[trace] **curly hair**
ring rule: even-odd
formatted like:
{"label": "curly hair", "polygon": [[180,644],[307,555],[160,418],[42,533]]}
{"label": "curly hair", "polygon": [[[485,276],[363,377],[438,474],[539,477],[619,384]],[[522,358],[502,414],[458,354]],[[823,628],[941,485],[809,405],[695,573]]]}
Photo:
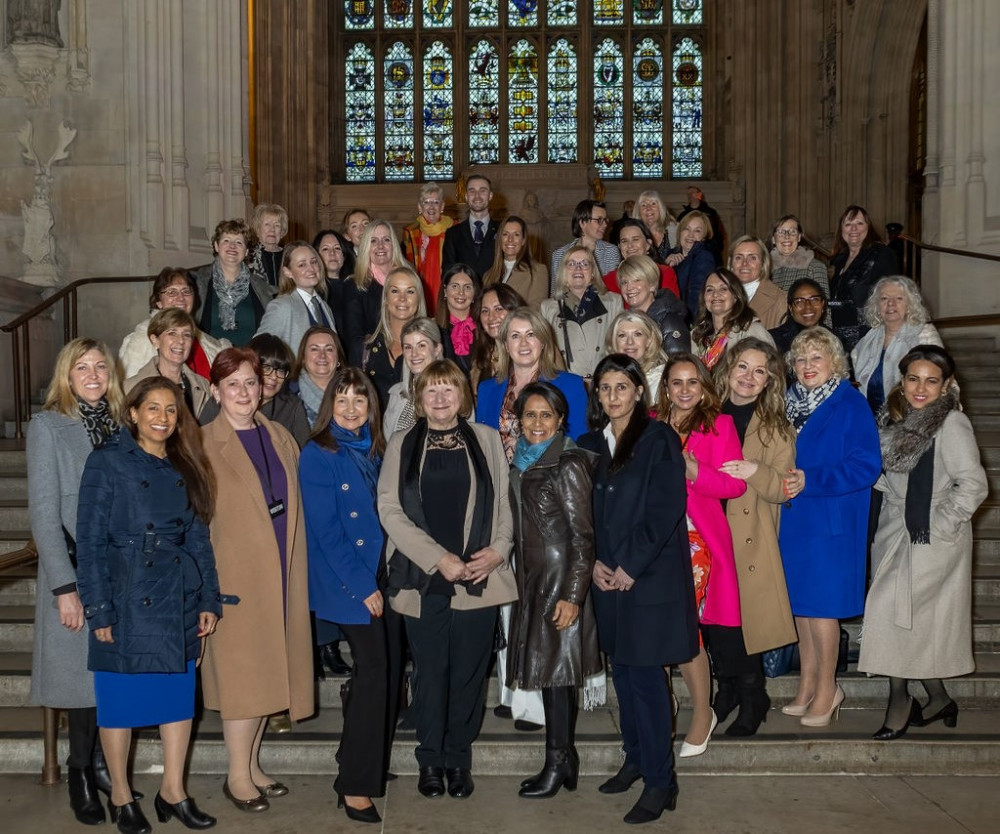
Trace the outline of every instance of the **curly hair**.
{"label": "curly hair", "polygon": [[765,355],[768,380],[755,405],[754,412],[761,424],[761,437],[765,444],[771,441],[775,433],[787,440],[794,440],[796,433],[786,417],[786,368],[782,357],[774,346],[754,337],[747,337],[726,353],[713,372],[716,389],[720,398],[724,403],[730,396],[729,381],[742,356],[749,350],[757,350]]}
{"label": "curly hair", "polygon": [[864,307],[863,316],[869,326],[874,327],[884,324],[879,311],[879,297],[882,290],[887,286],[896,284],[902,288],[907,305],[905,323],[910,325],[921,326],[927,323],[931,317],[929,312],[926,308],[920,291],[916,284],[908,277],[901,275],[883,276],[874,286]]}
{"label": "curly hair", "polygon": [[849,361],[842,342],[834,333],[822,326],[813,326],[804,329],[795,337],[786,356],[786,362],[793,371],[796,363],[810,348],[816,349],[825,354],[831,359],[833,375],[843,379],[849,375]]}

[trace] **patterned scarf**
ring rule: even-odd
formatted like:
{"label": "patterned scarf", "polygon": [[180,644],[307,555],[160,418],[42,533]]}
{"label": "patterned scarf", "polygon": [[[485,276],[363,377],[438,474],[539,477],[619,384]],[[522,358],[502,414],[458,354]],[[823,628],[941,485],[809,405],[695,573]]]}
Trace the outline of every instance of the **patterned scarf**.
{"label": "patterned scarf", "polygon": [[843,380],[839,377],[833,375],[829,380],[816,388],[808,389],[800,382],[796,382],[787,392],[786,415],[795,428],[797,434],[801,432],[808,419],[812,414],[839,386]]}
{"label": "patterned scarf", "polygon": [[457,356],[468,356],[470,352],[475,332],[475,323],[474,319],[471,315],[461,320],[449,314],[451,329],[451,340],[454,351]]}
{"label": "patterned scarf", "polygon": [[703,363],[710,370],[716,365],[725,353],[726,348],[728,341],[728,330],[721,330],[714,338],[711,344],[702,358]]}
{"label": "patterned scarf", "polygon": [[91,405],[78,398],[78,407],[81,418],[93,448],[99,448],[103,446],[108,438],[112,436],[118,428],[118,424],[111,417],[107,400],[103,398],[97,404]]}
{"label": "patterned scarf", "polygon": [[240,303],[248,297],[250,289],[250,273],[245,263],[241,265],[239,274],[234,282],[228,283],[222,271],[217,259],[213,264],[212,275],[212,285],[219,302],[219,315],[221,324],[224,330],[232,331],[237,329],[236,316],[236,309]]}

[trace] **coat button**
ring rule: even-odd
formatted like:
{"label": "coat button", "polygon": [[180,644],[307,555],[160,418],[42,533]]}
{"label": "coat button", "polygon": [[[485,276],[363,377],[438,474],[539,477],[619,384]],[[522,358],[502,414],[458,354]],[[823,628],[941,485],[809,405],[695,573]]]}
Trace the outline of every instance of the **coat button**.
{"label": "coat button", "polygon": [[154,564],[153,560],[147,560],[144,565],[148,568],[153,568]]}
{"label": "coat button", "polygon": [[750,511],[749,508],[744,508],[743,510],[743,514],[745,515],[749,515]]}
{"label": "coat button", "polygon": [[352,511],[350,514],[350,518],[352,518],[353,519],[358,517],[358,513],[356,511]]}
{"label": "coat button", "polygon": [[184,485],[184,481],[183,479],[179,479],[175,482],[175,486],[179,487],[183,487]]}
{"label": "coat button", "polygon": [[140,483],[140,487],[145,489],[149,487],[149,482],[145,480],[144,480]]}
{"label": "coat button", "polygon": [[173,563],[179,564],[180,562],[180,558],[179,556],[175,556],[173,560],[175,562]]}
{"label": "coat button", "polygon": [[142,600],[142,604],[147,607],[151,605],[152,604],[152,600],[151,599],[147,597]]}
{"label": "coat button", "polygon": [[364,546],[364,541],[363,539],[360,539],[356,540],[356,546],[360,547]]}
{"label": "coat button", "polygon": [[345,483],[341,486],[342,491],[348,491],[349,489],[349,484]]}
{"label": "coat button", "polygon": [[755,570],[755,565],[752,565],[752,564],[748,567],[748,571],[752,574]]}
{"label": "coat button", "polygon": [[149,530],[153,530],[155,525],[151,522],[146,523],[146,529]]}
{"label": "coat button", "polygon": [[751,544],[753,543],[753,539],[751,537],[747,537],[745,540],[746,545],[747,544]]}

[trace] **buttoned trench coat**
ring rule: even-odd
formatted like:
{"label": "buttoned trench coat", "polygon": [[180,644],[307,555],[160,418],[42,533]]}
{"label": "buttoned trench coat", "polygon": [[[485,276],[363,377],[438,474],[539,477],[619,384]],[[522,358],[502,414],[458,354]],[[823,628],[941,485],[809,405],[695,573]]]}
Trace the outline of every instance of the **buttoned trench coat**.
{"label": "buttoned trench coat", "polygon": [[743,445],[743,459],[757,462],[757,472],[746,481],[746,493],[727,501],[726,513],[733,539],[744,641],[748,654],[754,654],[797,641],[797,634],[791,612],[778,542],[778,532],[781,506],[786,500],[782,487],[782,476],[795,466],[795,442],[775,432],[765,442],[761,435],[761,420],[755,413],[747,428]]}
{"label": "buttoned trench coat", "polygon": [[288,710],[292,719],[301,720],[314,712],[313,657],[309,610],[306,536],[298,485],[298,446],[286,429],[258,414],[254,419],[269,435],[284,469],[288,485],[286,554],[287,558],[287,591],[283,601],[280,561],[274,530],[259,476],[230,423],[223,413],[202,429],[204,447],[217,479],[217,505],[210,529],[220,583],[226,595],[238,597],[238,604],[225,606],[215,633],[207,639],[202,666],[202,682],[205,706],[221,712],[223,719],[252,718]]}
{"label": "buttoned trench coat", "polygon": [[934,471],[930,511],[930,544],[912,544],[906,528],[904,514],[909,473],[884,472],[875,487],[884,494],[878,529],[871,551],[872,581],[867,595],[858,667],[860,671],[911,679],[949,678],[974,671],[972,623],[972,515],[987,495],[987,481],[970,421],[962,412],[952,411],[935,436]]}

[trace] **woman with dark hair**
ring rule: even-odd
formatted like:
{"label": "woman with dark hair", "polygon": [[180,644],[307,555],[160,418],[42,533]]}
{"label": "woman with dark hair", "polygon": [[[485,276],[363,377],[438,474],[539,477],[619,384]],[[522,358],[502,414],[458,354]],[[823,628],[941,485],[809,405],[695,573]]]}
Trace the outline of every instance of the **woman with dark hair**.
{"label": "woman with dark hair", "polygon": [[286,343],[274,334],[263,333],[254,337],[247,346],[256,353],[261,363],[262,379],[261,401],[259,410],[262,415],[286,428],[301,448],[309,441],[310,425],[302,400],[286,389],[285,382],[294,367],[294,358]]}
{"label": "woman with dark hair", "polygon": [[[200,302],[197,293],[197,286],[191,274],[185,269],[177,267],[165,267],[153,282],[150,297],[150,316],[137,324],[133,331],[126,335],[119,349],[119,354],[125,378],[132,376],[155,355],[155,350],[148,337],[148,328],[152,317],[159,310],[176,307],[191,315]],[[211,363],[220,350],[232,346],[228,339],[217,339],[208,334],[196,329],[191,351],[187,364],[192,371],[207,379],[210,372]]]}
{"label": "woman with dark hair", "polygon": [[355,263],[353,247],[345,237],[333,229],[320,230],[311,244],[319,255],[325,269],[326,299],[333,312],[337,333],[345,333],[344,311],[345,297],[345,287],[352,279]]}
{"label": "woman with dark hair", "polygon": [[130,834],[151,830],[129,786],[127,768],[133,728],[158,725],[164,753],[163,778],[153,806],[161,823],[175,816],[188,828],[202,829],[214,826],[216,819],[201,812],[184,788],[184,772],[194,711],[195,667],[205,637],[213,633],[222,613],[218,577],[207,525],[212,519],[217,492],[212,468],[202,451],[200,434],[183,401],[180,388],[160,376],[139,381],[125,403],[124,418],[127,431],[118,433],[89,457],[81,480],[77,528],[78,588],[91,634],[88,668],[94,671],[98,723],[112,784],[109,812],[120,831]]}
{"label": "woman with dark hair", "polygon": [[780,289],[790,292],[791,286],[798,280],[809,279],[821,288],[823,295],[829,297],[829,287],[828,270],[826,264],[816,258],[812,249],[802,245],[803,231],[800,221],[795,215],[788,214],[779,219],[775,225],[771,237],[773,247],[770,252],[771,262],[771,279]]}
{"label": "woman with dark hair", "polygon": [[608,226],[609,220],[605,203],[591,199],[586,199],[579,202],[574,209],[571,224],[573,239],[553,253],[551,261],[550,276],[554,282],[560,273],[560,267],[563,259],[573,247],[582,247],[590,252],[596,262],[600,276],[616,268],[621,259],[619,249],[603,239]]}
{"label": "woman with dark hair", "polygon": [[264,276],[250,270],[246,261],[251,231],[242,218],[220,221],[211,240],[216,257],[212,264],[193,271],[201,304],[195,316],[199,329],[218,339],[226,338],[234,345],[241,346],[246,345],[258,329],[266,307],[275,293]]}
{"label": "woman with dark hair", "polygon": [[[657,279],[653,285],[653,289],[667,289],[679,301],[680,291],[676,274],[673,268],[661,262],[656,248],[652,241],[650,232],[642,220],[630,218],[622,221],[618,245],[623,261],[631,257],[646,256],[652,260],[658,271]],[[603,275],[603,281],[610,292],[622,292],[618,275],[620,266]]]}
{"label": "woman with dark hair", "polygon": [[709,275],[704,285],[697,318],[691,332],[691,337],[693,352],[710,371],[719,362],[723,355],[742,339],[751,336],[767,343],[773,343],[771,336],[756,317],[750,306],[742,284],[734,273],[725,268],[719,268]]}
{"label": "woman with dark hair", "polygon": [[[685,512],[699,621],[707,633],[712,627],[739,628],[741,624],[738,587],[731,532],[725,518],[722,501],[744,495],[747,484],[722,471],[723,463],[741,458],[740,441],[731,417],[721,413],[721,403],[708,370],[692,354],[675,354],[668,359],[660,388],[658,415],[679,434],[684,452],[687,503]],[[705,752],[718,720],[711,708],[711,681],[708,654],[702,649],[694,659],[679,666],[691,696],[693,715],[679,757],[699,756]]]}
{"label": "woman with dark hair", "polygon": [[[973,551],[971,517],[987,495],[987,481],[970,421],[960,409],[956,388],[954,359],[937,345],[917,345],[898,362],[901,379],[889,394],[880,436],[884,470],[875,487],[884,494],[877,531],[871,550],[872,577],[865,604],[864,631],[858,671],[889,676],[890,694],[882,727],[872,738],[889,741],[904,735],[910,724],[921,727],[940,720],[948,727],[956,727],[959,707],[948,695],[942,680],[974,671],[971,599]],[[908,681],[920,679],[929,699],[922,710],[916,698],[908,695]]]}
{"label": "woman with dark hair", "polygon": [[737,574],[742,628],[707,626],[705,631],[718,689],[713,705],[718,721],[723,722],[738,705],[738,718],[725,730],[728,736],[753,736],[770,709],[770,700],[766,691],[761,652],[796,642],[797,636],[790,608],[778,543],[779,510],[785,499],[781,480],[795,465],[795,434],[785,414],[786,373],[782,359],[773,346],[751,337],[742,341],[717,367],[715,376],[724,414],[732,417],[742,448],[742,456],[721,463],[720,471],[748,484],[744,495],[726,501],[725,510],[732,536]]}
{"label": "woman with dark hair", "polygon": [[[472,408],[472,395],[463,372],[450,360],[438,360],[421,373],[415,392],[418,421],[411,430],[394,434],[388,444],[378,486],[379,515],[387,536],[388,594],[392,608],[404,616],[410,651],[418,670],[411,708],[416,717],[418,791],[427,798],[447,793],[456,798],[467,798],[473,791],[471,747],[480,729],[485,685],[497,623],[497,606],[513,601],[518,595],[509,562],[512,540],[507,461],[497,433],[485,425],[466,422]],[[455,496],[466,496],[466,505],[456,512]]]}
{"label": "woman with dark hair", "polygon": [[435,319],[441,331],[444,356],[455,362],[467,375],[471,373],[472,350],[477,324],[472,311],[474,300],[482,294],[482,283],[472,268],[464,264],[456,263],[442,276],[437,301]]}
{"label": "woman with dark hair", "polygon": [[672,704],[664,666],[687,662],[698,654],[698,626],[685,524],[685,462],[679,438],[668,426],[650,418],[643,371],[636,361],[621,354],[609,354],[597,366],[588,404],[589,422],[595,429],[580,439],[581,447],[600,455],[594,477],[593,505],[596,552],[592,591],[601,649],[609,656],[619,707],[619,720],[626,757],[620,770],[598,788],[601,793],[623,793],[640,777],[645,781],[641,796],[625,817],[626,823],[646,823],[675,808],[678,792],[672,748]]}
{"label": "woman with dark hair", "polygon": [[688,212],[679,220],[677,233],[678,242],[665,262],[674,268],[680,289],[680,297],[686,303],[692,319],[697,317],[706,279],[719,265],[713,250],[707,243],[713,238],[713,227],[708,216],[697,210]]}
{"label": "woman with dark hair", "polygon": [[[785,319],[779,326],[768,331],[772,338],[775,346],[781,354],[787,353],[795,337],[805,328],[823,325],[827,321],[828,295],[819,283],[810,278],[801,278],[792,283],[788,290],[787,299],[788,312]],[[793,369],[788,368],[789,373],[794,377]]]}
{"label": "woman with dark hair", "polygon": [[284,248],[279,272],[280,280],[277,296],[268,304],[256,334],[271,333],[282,339],[294,353],[298,351],[304,333],[311,327],[319,325],[334,328],[334,314],[325,299],[326,283],[323,277],[324,267],[316,250],[304,241],[294,241]]}
{"label": "woman with dark hair", "polygon": [[483,285],[487,290],[497,285],[506,285],[523,299],[523,303],[538,309],[549,294],[549,274],[546,266],[531,258],[527,223],[519,216],[510,216],[501,223],[496,240],[496,248],[493,264],[483,277]]}
{"label": "woman with dark hair", "polygon": [[[564,394],[548,382],[535,382],[523,388],[514,406],[523,431],[517,445],[510,475],[518,597],[512,608],[506,671],[508,687],[541,692],[546,734],[544,769],[521,784],[520,797],[543,798],[554,796],[562,785],[575,791],[580,762],[575,746],[577,695],[587,676],[599,675],[603,685],[604,673],[589,590],[594,563],[593,522],[591,504],[593,459],[563,433],[568,407]],[[585,697],[585,708],[596,706]]]}
{"label": "woman with dark hair", "polygon": [[242,812],[267,811],[270,799],[288,794],[288,788],[262,771],[259,754],[268,716],[288,711],[292,720],[299,721],[314,713],[312,638],[309,611],[306,539],[298,483],[299,446],[285,428],[259,413],[262,377],[259,357],[250,348],[231,348],[219,354],[212,368],[212,393],[222,413],[202,430],[205,451],[215,473],[220,497],[210,529],[220,580],[233,601],[205,648],[202,666],[202,685],[205,707],[220,712],[229,766],[222,793]]}
{"label": "woman with dark hair", "polygon": [[832,328],[849,353],[869,328],[864,319],[864,309],[875,284],[882,276],[898,274],[898,266],[894,252],[883,243],[867,211],[862,206],[852,205],[846,208],[840,218],[831,264],[832,268],[830,306],[832,317]]}
{"label": "woman with dark hair", "polygon": [[150,321],[148,329],[148,339],[156,351],[155,355],[132,376],[126,379],[123,384],[124,392],[128,393],[143,379],[160,376],[170,380],[182,390],[187,408],[196,421],[201,422],[203,413],[209,401],[208,380],[192,371],[186,364],[191,352],[197,326],[189,314],[178,308],[168,308],[157,313]]}
{"label": "woman with dark hair", "polygon": [[87,640],[86,621],[77,585],[76,534],[80,480],[89,455],[119,430],[124,401],[117,365],[107,346],[95,340],[78,338],[69,342],[59,352],[42,410],[33,416],[27,427],[28,509],[32,536],[38,553],[33,650],[29,703],[66,710],[68,721],[68,782],[71,807],[78,821],[91,826],[105,822],[105,815],[97,790],[111,795],[111,781],[99,741],[92,672],[87,669]]}
{"label": "woman with dark hair", "polygon": [[470,377],[473,392],[477,394],[479,383],[483,380],[495,376],[499,362],[502,347],[498,341],[503,323],[509,314],[520,307],[527,306],[525,301],[516,291],[505,284],[497,283],[483,289],[473,305],[473,313],[477,322],[472,351],[472,369]]}
{"label": "woman with dark hair", "polygon": [[302,337],[295,363],[290,391],[298,396],[303,403],[310,426],[314,425],[325,389],[340,366],[346,362],[341,341],[333,330],[323,325],[316,325],[309,328]]}
{"label": "woman with dark hair", "polygon": [[386,744],[388,679],[387,640],[380,583],[383,536],[376,508],[376,488],[384,445],[376,392],[359,368],[347,367],[339,371],[326,390],[312,437],[302,452],[299,473],[309,552],[309,584],[310,606],[319,621],[338,625],[349,643],[354,661],[345,707],[341,742],[336,758],[340,771],[333,787],[350,820],[375,823],[382,821],[370,797],[383,795],[389,752]]}

